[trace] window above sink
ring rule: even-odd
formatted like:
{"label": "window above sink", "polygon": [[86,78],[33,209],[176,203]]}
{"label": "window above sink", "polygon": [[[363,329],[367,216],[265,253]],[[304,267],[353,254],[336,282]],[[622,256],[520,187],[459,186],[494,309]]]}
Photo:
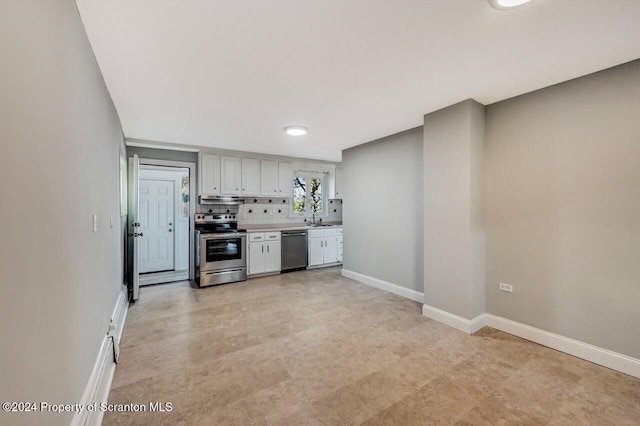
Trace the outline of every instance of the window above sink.
{"label": "window above sink", "polygon": [[309,217],[313,215],[317,217],[321,217],[326,215],[326,196],[324,188],[325,187],[326,175],[321,173],[295,172],[293,182],[294,191],[292,207],[292,215],[296,216]]}

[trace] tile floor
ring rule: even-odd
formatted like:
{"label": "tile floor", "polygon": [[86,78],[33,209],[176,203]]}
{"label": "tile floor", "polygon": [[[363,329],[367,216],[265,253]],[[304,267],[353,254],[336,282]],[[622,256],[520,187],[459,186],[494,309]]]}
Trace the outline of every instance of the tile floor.
{"label": "tile floor", "polygon": [[420,304],[341,277],[339,267],[291,273],[206,289],[195,289],[185,282],[143,288],[139,302],[130,307],[121,345],[121,355],[109,398],[109,404],[172,402],[172,412],[105,413],[104,424],[175,425],[279,425],[362,424],[415,425],[440,424],[585,424],[640,425],[640,380],[486,327],[473,337],[421,316]]}

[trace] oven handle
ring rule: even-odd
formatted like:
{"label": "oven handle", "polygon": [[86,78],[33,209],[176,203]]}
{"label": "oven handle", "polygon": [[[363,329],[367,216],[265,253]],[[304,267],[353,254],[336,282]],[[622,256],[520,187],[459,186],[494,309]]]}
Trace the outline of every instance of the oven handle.
{"label": "oven handle", "polygon": [[204,240],[225,239],[232,238],[246,238],[246,233],[228,233],[226,234],[211,234],[203,235],[199,236]]}
{"label": "oven handle", "polygon": [[218,275],[231,274],[235,273],[242,272],[242,269],[233,269],[235,270],[230,270],[218,272],[206,272],[205,275]]}

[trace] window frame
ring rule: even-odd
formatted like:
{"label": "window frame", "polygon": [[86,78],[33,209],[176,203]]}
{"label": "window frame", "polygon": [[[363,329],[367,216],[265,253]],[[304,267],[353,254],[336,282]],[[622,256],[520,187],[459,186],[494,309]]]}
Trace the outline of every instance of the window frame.
{"label": "window frame", "polygon": [[310,201],[311,197],[310,190],[311,192],[309,181],[312,179],[320,179],[322,182],[322,211],[315,214],[317,218],[323,218],[328,215],[327,202],[328,201],[327,194],[328,174],[319,172],[294,171],[291,183],[293,188],[295,177],[301,177],[305,178],[306,186],[306,195],[305,212],[299,213],[294,211],[295,188],[294,191],[294,197],[292,197],[289,210],[289,218],[310,218],[314,214],[310,210],[311,203]]}

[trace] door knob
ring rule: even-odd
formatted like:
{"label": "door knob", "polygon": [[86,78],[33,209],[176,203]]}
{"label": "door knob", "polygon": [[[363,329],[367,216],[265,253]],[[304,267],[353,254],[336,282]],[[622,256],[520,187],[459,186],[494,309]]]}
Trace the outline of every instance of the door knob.
{"label": "door knob", "polygon": [[174,230],[170,229],[167,231],[171,232]]}

